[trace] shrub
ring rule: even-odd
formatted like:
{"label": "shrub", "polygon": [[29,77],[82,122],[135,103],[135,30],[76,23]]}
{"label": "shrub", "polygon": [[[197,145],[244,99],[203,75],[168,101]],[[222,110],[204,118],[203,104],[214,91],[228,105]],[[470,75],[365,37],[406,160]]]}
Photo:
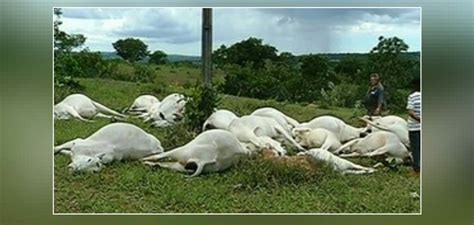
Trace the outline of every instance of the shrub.
{"label": "shrub", "polygon": [[159,140],[162,142],[162,146],[166,149],[174,148],[175,147],[182,146],[186,144],[192,140],[197,136],[197,133],[192,131],[188,130],[188,128],[185,124],[181,123],[178,123],[171,126],[160,129],[164,129],[164,138]]}
{"label": "shrub", "polygon": [[140,86],[143,93],[149,93],[155,95],[161,95],[168,92],[167,90],[168,90],[165,84],[161,82],[157,82],[155,81],[156,82],[144,84]]}
{"label": "shrub", "polygon": [[138,82],[145,83],[152,82],[155,77],[155,74],[153,69],[149,66],[145,65],[135,64],[134,67],[134,75],[132,81],[134,82]]}
{"label": "shrub", "polygon": [[215,88],[211,85],[204,83],[197,83],[196,87],[192,90],[191,94],[190,99],[186,105],[186,109],[184,117],[184,122],[190,132],[191,131],[200,132],[202,128],[202,125],[207,118],[212,114],[215,108],[217,108],[220,102],[220,98]]}
{"label": "shrub", "polygon": [[101,77],[106,73],[108,68],[108,64],[102,57],[100,53],[101,52],[91,52],[87,49],[86,49],[76,53],[71,54],[76,61],[78,65],[80,72],[78,73],[78,77]]}
{"label": "shrub", "polygon": [[122,63],[124,62],[120,60],[110,60],[107,69],[107,73],[103,74],[103,78],[126,81],[132,81],[132,76],[134,72],[133,68],[130,64],[126,63]]}
{"label": "shrub", "polygon": [[282,64],[273,63],[267,60],[263,68],[255,69],[251,63],[244,66],[232,65],[228,65],[223,68],[225,75],[225,81],[218,86],[225,93],[233,95],[264,99],[273,99],[281,101],[289,99],[293,96],[292,92],[289,88],[293,77],[295,76],[294,72],[289,69],[289,67]]}
{"label": "shrub", "polygon": [[336,85],[332,82],[328,82],[328,90],[321,89],[321,100],[322,104],[326,104],[331,106],[344,107],[351,107],[359,100],[364,96],[360,93],[358,85],[346,83],[344,82]]}
{"label": "shrub", "polygon": [[[80,92],[84,91],[84,87],[70,77],[62,77],[63,81],[55,80],[54,95],[54,102],[55,104],[61,101],[67,96],[71,94]],[[57,81],[60,85],[55,85]]]}
{"label": "shrub", "polygon": [[397,89],[397,90],[389,92],[385,91],[386,95],[386,102],[387,104],[386,109],[391,111],[390,112],[391,114],[396,113],[401,113],[406,111],[407,99],[410,93],[410,91],[406,89]]}

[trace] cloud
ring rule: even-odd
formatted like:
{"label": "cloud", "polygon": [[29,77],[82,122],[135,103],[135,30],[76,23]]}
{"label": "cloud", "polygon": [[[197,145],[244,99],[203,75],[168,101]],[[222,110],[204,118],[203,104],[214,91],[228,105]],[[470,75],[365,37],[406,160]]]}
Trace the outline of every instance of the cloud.
{"label": "cloud", "polygon": [[[272,45],[281,51],[287,51],[297,54],[325,52],[367,52],[376,44],[378,36],[397,36],[405,40],[411,46],[411,50],[420,50],[420,10],[416,8],[280,8],[214,8],[213,13],[213,30],[214,48],[218,48],[222,44],[229,45],[250,37],[262,38],[264,42]],[[150,49],[161,49],[173,53],[200,55],[201,25],[201,8],[63,8],[63,28],[68,32],[84,34],[88,38],[86,44],[92,49],[113,51],[111,43],[119,39],[129,37],[140,38],[150,45]]]}
{"label": "cloud", "polygon": [[196,8],[162,8],[160,9],[145,9],[130,16],[121,29],[115,30],[115,34],[122,36],[130,36],[147,38],[152,39],[156,39],[163,42],[176,44],[194,42],[200,40],[200,10]]}

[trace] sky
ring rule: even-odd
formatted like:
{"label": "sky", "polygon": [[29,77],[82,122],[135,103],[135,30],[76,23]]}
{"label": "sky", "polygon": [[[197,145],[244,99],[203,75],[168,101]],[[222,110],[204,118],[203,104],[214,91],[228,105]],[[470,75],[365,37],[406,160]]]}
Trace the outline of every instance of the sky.
{"label": "sky", "polygon": [[[223,44],[228,46],[251,37],[262,38],[264,43],[274,46],[281,52],[290,52],[296,55],[314,53],[367,53],[377,44],[379,36],[390,37],[396,36],[404,40],[409,46],[409,51],[420,51],[420,37],[421,33],[420,8],[213,8],[213,48],[216,49]],[[201,41],[202,9],[198,8],[63,8],[62,23],[60,28],[70,34],[84,34],[87,39],[84,47],[88,47],[92,51],[114,51],[112,43],[120,39],[131,37],[140,39],[148,45],[150,51],[161,50],[168,54],[201,55]]]}

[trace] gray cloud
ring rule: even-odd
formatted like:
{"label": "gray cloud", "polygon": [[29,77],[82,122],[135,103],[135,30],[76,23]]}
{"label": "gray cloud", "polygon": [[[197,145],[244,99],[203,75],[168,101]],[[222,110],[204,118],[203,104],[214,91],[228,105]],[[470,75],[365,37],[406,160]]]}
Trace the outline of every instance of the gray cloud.
{"label": "gray cloud", "polygon": [[[409,45],[419,49],[420,17],[420,10],[416,8],[289,8],[215,8],[213,21],[214,31],[214,48],[224,44],[229,45],[252,36],[263,39],[265,43],[273,45],[281,51],[288,51],[298,54],[312,52],[335,52],[368,51],[375,43],[378,36],[391,36],[396,35],[411,41]],[[155,48],[164,48],[190,52],[198,55],[201,49],[199,44],[201,28],[201,8],[64,8],[65,27],[69,28],[72,32],[85,34],[95,46],[110,46],[110,44],[100,44],[100,42],[115,40],[128,37],[140,38],[151,44]],[[93,41],[89,38],[98,39]]]}
{"label": "gray cloud", "polygon": [[78,19],[110,19],[119,18],[123,16],[124,12],[129,12],[139,10],[139,9],[116,8],[69,8],[65,7],[67,8],[62,8],[63,16],[63,17],[67,18]]}
{"label": "gray cloud", "polygon": [[125,23],[122,29],[115,30],[114,33],[121,36],[131,36],[155,39],[168,43],[175,43],[175,44],[192,42],[200,40],[200,19],[197,20],[191,16],[200,18],[199,9],[190,9],[184,8],[182,9],[173,9],[172,11],[160,9],[149,9],[134,16],[125,21]]}

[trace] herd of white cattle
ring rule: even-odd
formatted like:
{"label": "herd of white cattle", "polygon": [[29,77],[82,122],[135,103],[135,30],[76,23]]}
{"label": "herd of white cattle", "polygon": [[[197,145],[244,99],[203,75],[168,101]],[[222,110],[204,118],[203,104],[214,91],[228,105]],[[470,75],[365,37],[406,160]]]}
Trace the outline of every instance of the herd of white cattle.
{"label": "herd of white cattle", "polygon": [[[239,116],[228,110],[222,109],[216,110],[203,124],[203,132],[186,145],[165,151],[157,138],[133,124],[122,122],[117,122],[106,125],[85,139],[77,138],[54,147],[54,152],[70,156],[72,162],[67,166],[71,172],[86,171],[99,171],[107,164],[113,161],[130,160],[140,160],[146,165],[172,169],[195,176],[205,173],[222,171],[236,164],[242,156],[254,154],[264,149],[270,149],[276,157],[289,157],[285,146],[293,146],[299,151],[298,155],[303,155],[327,162],[336,170],[342,173],[362,174],[375,172],[380,163],[370,167],[361,166],[344,158],[351,157],[375,157],[379,160],[393,160],[399,164],[412,158],[408,150],[409,144],[407,121],[402,118],[392,115],[381,117],[361,117],[368,124],[362,128],[353,127],[337,117],[326,115],[316,117],[310,121],[301,123],[274,108],[266,107],[255,110],[251,115]],[[141,95],[121,113],[114,111],[82,94],[72,94],[54,106],[54,119],[76,119],[86,122],[92,122],[95,117],[113,118],[126,121],[129,116],[140,118],[156,127],[172,126],[182,117],[188,100],[184,95],[175,93],[165,97],[162,101],[151,95]]]}

